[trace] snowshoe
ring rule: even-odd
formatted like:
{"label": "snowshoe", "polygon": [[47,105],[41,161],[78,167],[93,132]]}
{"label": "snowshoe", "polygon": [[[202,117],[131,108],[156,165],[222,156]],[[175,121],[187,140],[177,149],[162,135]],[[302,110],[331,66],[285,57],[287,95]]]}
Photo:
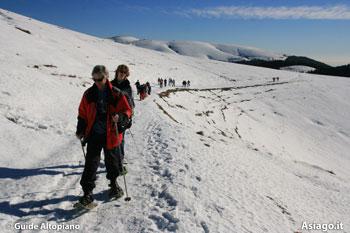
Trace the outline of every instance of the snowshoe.
{"label": "snowshoe", "polygon": [[97,207],[97,203],[96,202],[92,202],[86,205],[84,205],[79,202],[76,203],[72,206],[75,208],[88,210],[95,209],[93,208]]}

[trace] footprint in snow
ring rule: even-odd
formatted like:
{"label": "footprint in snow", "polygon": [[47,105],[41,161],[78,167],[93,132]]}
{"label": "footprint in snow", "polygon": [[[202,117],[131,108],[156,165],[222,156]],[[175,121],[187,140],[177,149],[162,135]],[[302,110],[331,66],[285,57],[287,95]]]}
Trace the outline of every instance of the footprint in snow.
{"label": "footprint in snow", "polygon": [[177,206],[178,202],[168,191],[166,187],[163,191],[158,194],[158,198],[163,199],[167,202],[168,205],[173,207]]}
{"label": "footprint in snow", "polygon": [[169,213],[165,212],[167,213],[163,213],[162,216],[152,215],[149,216],[150,219],[153,220],[159,230],[164,230],[166,229],[167,231],[174,232],[178,230],[178,226],[177,224],[179,221],[179,219],[174,217]]}
{"label": "footprint in snow", "polygon": [[316,125],[320,126],[324,126],[326,125],[322,122],[314,119],[311,119],[311,122]]}
{"label": "footprint in snow", "polygon": [[202,221],[201,224],[202,227],[205,233],[209,233],[209,229],[206,223],[207,222]]}

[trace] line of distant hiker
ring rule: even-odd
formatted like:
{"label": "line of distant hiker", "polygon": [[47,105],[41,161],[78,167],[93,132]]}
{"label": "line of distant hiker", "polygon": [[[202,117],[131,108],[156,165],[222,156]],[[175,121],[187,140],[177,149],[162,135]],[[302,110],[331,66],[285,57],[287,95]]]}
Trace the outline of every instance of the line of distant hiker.
{"label": "line of distant hiker", "polygon": [[[175,87],[175,83],[176,83],[175,79],[169,78],[169,83],[167,79],[159,78],[158,79],[158,85],[161,89],[164,85],[164,87],[167,87],[167,83],[169,87]],[[190,81],[183,80],[182,85],[182,87],[190,87]]]}

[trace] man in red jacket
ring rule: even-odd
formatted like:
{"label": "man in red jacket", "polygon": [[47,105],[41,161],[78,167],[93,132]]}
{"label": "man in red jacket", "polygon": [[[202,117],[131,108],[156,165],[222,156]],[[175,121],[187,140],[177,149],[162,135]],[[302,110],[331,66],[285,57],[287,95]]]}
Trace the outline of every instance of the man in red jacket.
{"label": "man in red jacket", "polygon": [[[76,135],[80,140],[82,137],[87,144],[87,151],[85,165],[80,183],[85,194],[78,200],[81,204],[86,206],[94,201],[92,192],[95,187],[96,174],[100,161],[101,150],[104,149],[105,160],[105,164],[107,172],[107,179],[109,179],[111,188],[109,192],[110,197],[114,196],[119,197],[123,196],[123,191],[116,181],[122,167],[117,143],[122,141],[123,130],[128,119],[131,115],[131,109],[125,97],[120,90],[112,86],[108,78],[108,72],[105,66],[98,65],[93,68],[92,77],[94,85],[84,92],[79,108],[78,122]],[[119,136],[117,135],[116,124],[117,124]]]}

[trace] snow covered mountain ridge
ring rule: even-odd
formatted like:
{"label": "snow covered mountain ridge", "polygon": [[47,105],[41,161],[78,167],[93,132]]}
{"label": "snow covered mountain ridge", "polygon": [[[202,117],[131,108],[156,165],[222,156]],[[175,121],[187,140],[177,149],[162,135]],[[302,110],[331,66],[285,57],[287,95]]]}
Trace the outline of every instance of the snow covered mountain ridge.
{"label": "snow covered mountain ridge", "polygon": [[220,61],[233,62],[243,64],[276,69],[286,70],[305,73],[306,72],[328,75],[350,77],[350,66],[342,66],[334,67],[310,58],[302,56],[292,56],[259,48],[255,48],[246,46],[223,44],[199,42],[197,41],[164,41],[144,39],[140,39],[130,36],[117,36],[110,38],[110,39],[118,43],[126,44],[162,52],[207,59]]}
{"label": "snow covered mountain ridge", "polygon": [[200,42],[190,41],[171,41],[173,42],[155,40],[139,39],[135,37],[129,36],[117,36],[109,38],[116,42],[125,44],[129,44],[140,47],[168,53],[177,54],[196,57],[201,58],[206,58],[214,60],[231,62],[244,61],[256,59],[261,60],[283,60],[287,58],[287,56],[282,54],[262,49],[245,46],[222,44]]}
{"label": "snow covered mountain ridge", "polygon": [[[350,158],[349,154],[350,136],[350,104],[347,97],[350,92],[350,79],[298,73],[256,67],[155,51],[86,35],[0,9],[0,227],[5,232],[38,232],[29,228],[38,226],[41,232],[53,232],[46,226],[72,228],[77,232],[151,232],[228,233],[269,232],[273,233],[320,232],[324,229],[338,229],[329,232],[349,232],[350,226]],[[104,64],[110,72],[110,79],[114,79],[114,71],[120,63],[128,65],[131,71],[130,82],[151,82],[152,94],[141,102],[135,93],[136,106],[131,131],[126,132],[126,154],[129,172],[125,177],[131,202],[106,200],[109,181],[102,161],[97,173],[98,177],[94,194],[98,207],[87,213],[77,213],[71,205],[83,194],[79,184],[84,165],[84,157],[80,143],[75,136],[78,107],[84,91],[92,85],[91,70],[97,64]],[[176,87],[160,88],[157,84],[158,77],[176,79]],[[181,80],[191,80],[191,87],[182,88]],[[124,187],[123,178],[117,180]],[[279,82],[272,80],[279,76]]]}

